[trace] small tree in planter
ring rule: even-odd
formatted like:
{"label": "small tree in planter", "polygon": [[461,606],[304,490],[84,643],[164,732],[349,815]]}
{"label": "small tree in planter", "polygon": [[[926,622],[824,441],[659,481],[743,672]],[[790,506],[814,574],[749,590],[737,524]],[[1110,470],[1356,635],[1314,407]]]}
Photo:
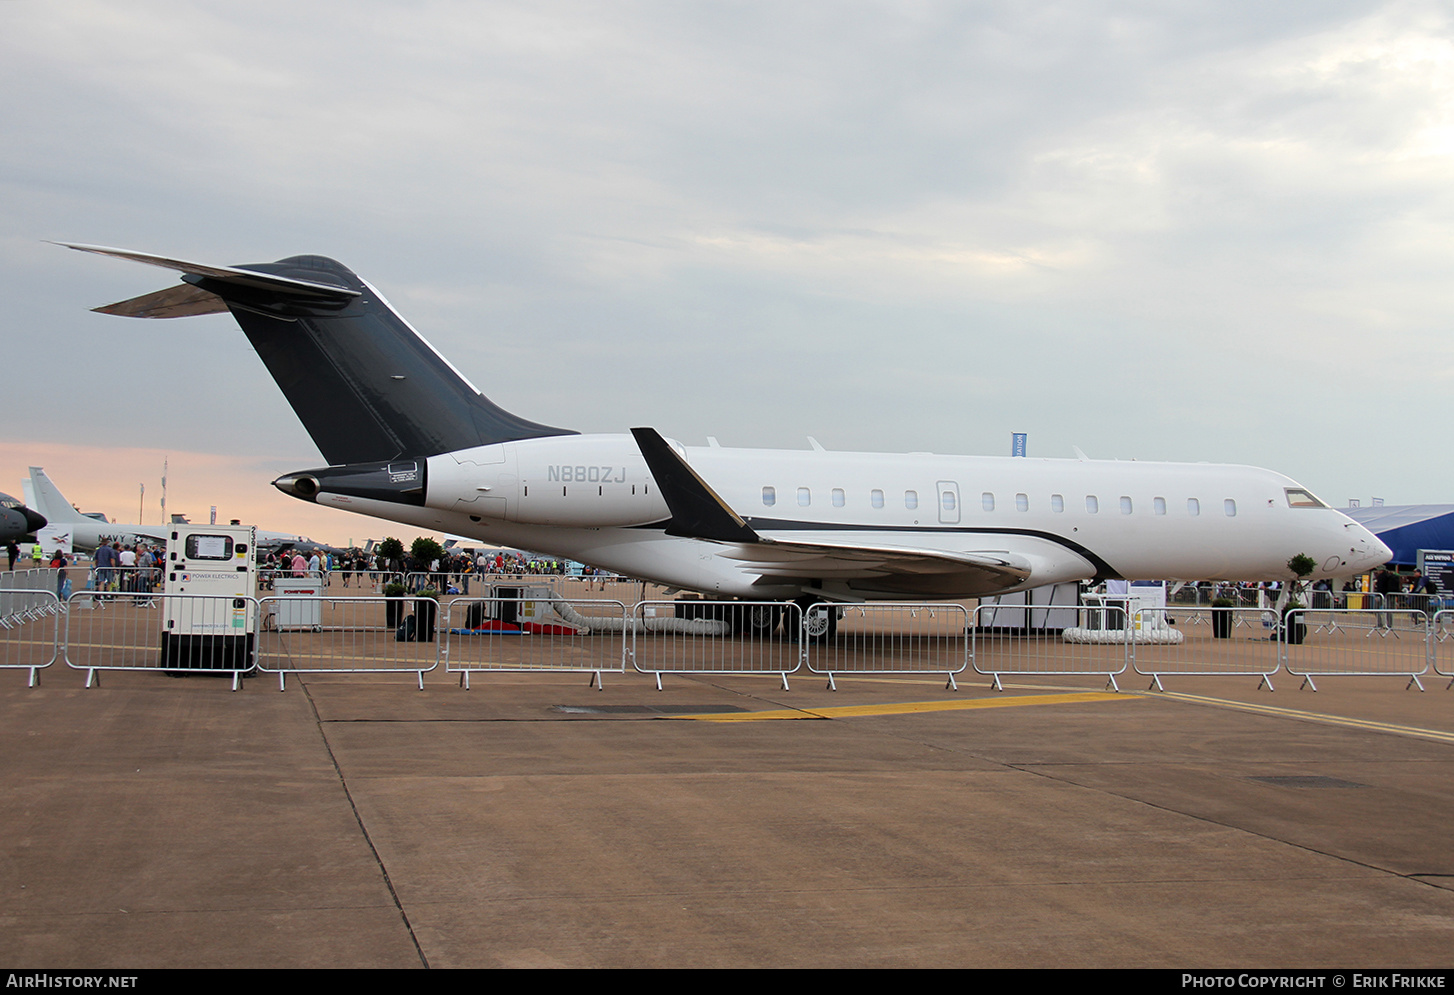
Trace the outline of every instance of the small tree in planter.
{"label": "small tree in planter", "polygon": [[445,549],[432,537],[420,536],[413,541],[410,548],[410,554],[416,564],[416,568],[422,571],[427,570],[430,563],[443,558]]}
{"label": "small tree in planter", "polygon": [[1302,616],[1295,616],[1291,614],[1307,607],[1302,599],[1307,577],[1316,569],[1316,562],[1312,557],[1300,552],[1287,562],[1287,568],[1297,577],[1285,590],[1283,602],[1278,612],[1283,638],[1287,644],[1300,645],[1304,640],[1306,633],[1306,624]]}
{"label": "small tree in planter", "polygon": [[410,556],[413,562],[413,570],[419,573],[428,573],[433,563],[444,560],[445,552],[442,546],[431,537],[420,536],[413,541],[410,547]]}
{"label": "small tree in planter", "polygon": [[396,572],[402,571],[403,566],[402,562],[404,551],[402,543],[399,539],[392,537],[386,537],[378,544],[378,552],[385,565],[385,569]]}

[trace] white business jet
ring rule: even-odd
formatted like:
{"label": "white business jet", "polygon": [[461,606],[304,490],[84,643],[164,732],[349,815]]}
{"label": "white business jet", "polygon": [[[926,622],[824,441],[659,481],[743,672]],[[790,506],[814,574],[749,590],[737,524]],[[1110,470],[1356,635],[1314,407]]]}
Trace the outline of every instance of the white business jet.
{"label": "white business jet", "polygon": [[1281,473],[1234,465],[885,454],[685,447],[646,427],[623,434],[582,434],[529,421],[495,406],[399,315],[376,289],[334,260],[310,254],[257,265],[211,266],[95,245],[69,247],[179,271],[182,284],[95,310],[111,314],[157,318],[231,311],[330,465],[283,475],[273,485],[303,500],[506,546],[536,550],[687,590],[756,601],[843,602],[895,599],[951,599],[1007,593],[1058,582],[1109,579],[1289,579],[1288,559],[1302,552],[1317,561],[1314,579],[1353,575],[1384,563],[1392,553],[1377,537]]}
{"label": "white business jet", "polygon": [[[25,492],[32,495],[37,507],[52,525],[63,526],[70,531],[72,548],[93,553],[100,543],[115,541],[127,546],[138,543],[165,544],[169,531],[165,525],[148,526],[107,522],[103,517],[81,513],[68,501],[41,467],[31,466]],[[311,540],[294,534],[257,530],[257,543],[264,548],[309,544]]]}

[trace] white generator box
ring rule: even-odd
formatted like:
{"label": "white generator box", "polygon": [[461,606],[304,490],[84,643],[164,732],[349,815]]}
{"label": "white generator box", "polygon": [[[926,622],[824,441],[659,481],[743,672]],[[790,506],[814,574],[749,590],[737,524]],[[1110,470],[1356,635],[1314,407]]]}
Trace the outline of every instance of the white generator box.
{"label": "white generator box", "polygon": [[279,578],[274,581],[274,598],[271,602],[273,614],[272,622],[277,631],[300,630],[322,631],[322,598],[326,591],[326,582],[316,577],[304,578]]}
{"label": "white generator box", "polygon": [[174,670],[240,671],[251,668],[257,607],[254,596],[256,585],[255,527],[173,523],[168,534],[164,588],[164,625],[162,637],[162,667]]}

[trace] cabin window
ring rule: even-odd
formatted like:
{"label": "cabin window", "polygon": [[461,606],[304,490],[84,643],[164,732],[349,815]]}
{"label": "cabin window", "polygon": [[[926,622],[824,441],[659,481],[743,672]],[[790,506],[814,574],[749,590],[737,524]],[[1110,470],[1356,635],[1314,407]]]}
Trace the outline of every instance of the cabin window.
{"label": "cabin window", "polygon": [[1325,504],[1305,489],[1297,488],[1284,488],[1289,508],[1327,508]]}
{"label": "cabin window", "polygon": [[1133,506],[1132,499],[1128,496],[1122,495],[1119,503],[1121,515],[1131,515],[1133,511]]}
{"label": "cabin window", "polygon": [[1093,495],[1088,495],[1086,498],[1086,509],[1087,513],[1092,514],[1098,513],[1098,498]]}
{"label": "cabin window", "polygon": [[1155,515],[1165,515],[1167,511],[1166,501],[1164,497],[1154,497],[1153,502],[1153,511]]}
{"label": "cabin window", "polygon": [[833,488],[831,492],[831,499],[833,507],[840,508],[845,506],[845,491],[841,488]]}
{"label": "cabin window", "polygon": [[989,512],[994,511],[995,505],[995,499],[992,492],[984,492],[982,495],[982,506],[984,511]]}
{"label": "cabin window", "polygon": [[764,506],[771,507],[775,505],[776,499],[775,487],[771,486],[764,486],[762,489],[762,501]]}
{"label": "cabin window", "polygon": [[949,490],[945,490],[941,492],[941,504],[944,511],[949,512],[953,512],[956,508],[956,497],[954,492]]}
{"label": "cabin window", "polygon": [[1224,512],[1227,517],[1235,517],[1237,513],[1235,500],[1229,498],[1224,500]]}
{"label": "cabin window", "polygon": [[880,509],[884,507],[884,492],[880,489],[873,489],[871,492],[871,506],[876,509]]}
{"label": "cabin window", "polygon": [[1187,505],[1188,514],[1194,517],[1199,516],[1200,512],[1199,500],[1196,498],[1188,498]]}
{"label": "cabin window", "polygon": [[916,491],[912,490],[906,490],[904,495],[905,507],[908,509],[917,509],[918,505],[918,496]]}
{"label": "cabin window", "polygon": [[1063,513],[1065,509],[1065,504],[1063,495],[1059,494],[1052,494],[1050,500],[1051,508],[1054,513]]}
{"label": "cabin window", "polygon": [[1024,493],[1017,493],[1015,498],[1017,511],[1024,512],[1028,511],[1028,496]]}
{"label": "cabin window", "polygon": [[799,505],[805,507],[809,506],[811,502],[810,488],[805,487],[799,487],[797,491],[797,500]]}

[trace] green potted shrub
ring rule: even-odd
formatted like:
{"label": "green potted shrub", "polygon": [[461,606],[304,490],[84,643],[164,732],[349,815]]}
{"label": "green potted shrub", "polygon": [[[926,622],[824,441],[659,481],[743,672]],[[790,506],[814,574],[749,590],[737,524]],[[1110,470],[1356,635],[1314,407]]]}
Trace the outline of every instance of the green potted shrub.
{"label": "green potted shrub", "polygon": [[1316,562],[1312,557],[1300,552],[1287,562],[1288,569],[1295,575],[1296,579],[1291,585],[1287,601],[1280,613],[1280,629],[1284,643],[1290,645],[1301,645],[1306,637],[1306,623],[1303,614],[1293,614],[1302,611],[1306,606],[1301,599],[1306,579],[1316,568]]}
{"label": "green potted shrub", "polygon": [[404,552],[402,543],[399,539],[392,537],[385,537],[378,545],[378,555],[387,564],[387,569],[396,571],[401,569]]}
{"label": "green potted shrub", "polygon": [[412,541],[410,548],[410,555],[414,562],[414,569],[418,572],[426,572],[433,561],[442,560],[445,554],[442,546],[431,537],[421,536]]}

